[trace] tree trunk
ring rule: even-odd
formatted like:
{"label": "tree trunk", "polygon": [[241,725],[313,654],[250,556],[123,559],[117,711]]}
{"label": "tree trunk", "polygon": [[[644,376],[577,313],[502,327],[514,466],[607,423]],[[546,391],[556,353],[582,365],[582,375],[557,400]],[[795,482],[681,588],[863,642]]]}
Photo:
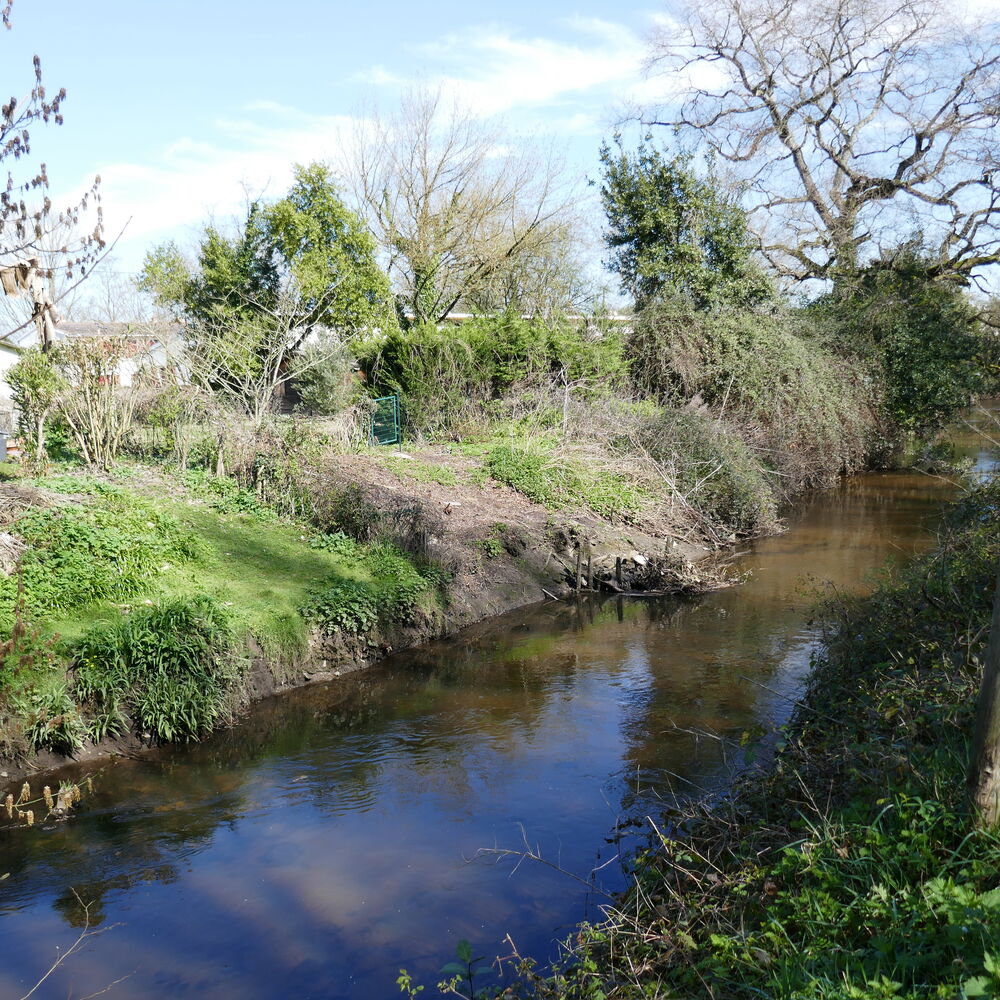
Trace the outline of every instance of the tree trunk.
{"label": "tree trunk", "polygon": [[968,789],[972,805],[976,813],[978,825],[995,827],[1000,819],[1000,563],[998,565],[990,634],[983,665],[983,677],[979,693],[968,776]]}

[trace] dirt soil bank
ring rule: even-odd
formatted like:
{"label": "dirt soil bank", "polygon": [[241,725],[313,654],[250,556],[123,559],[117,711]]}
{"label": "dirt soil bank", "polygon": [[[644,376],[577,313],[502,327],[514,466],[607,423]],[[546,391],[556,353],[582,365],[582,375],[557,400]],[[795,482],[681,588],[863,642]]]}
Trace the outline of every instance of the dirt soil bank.
{"label": "dirt soil bank", "polygon": [[[250,702],[308,684],[322,683],[369,667],[390,653],[453,634],[464,627],[533,603],[570,598],[577,590],[613,592],[699,592],[725,585],[725,577],[708,557],[719,551],[717,541],[701,535],[683,508],[665,510],[641,524],[614,523],[585,510],[553,512],[496,482],[472,482],[458,470],[458,483],[423,482],[391,470],[378,456],[338,456],[316,475],[312,486],[322,523],[326,498],[342,496],[346,485],[357,489],[368,515],[378,517],[377,531],[411,552],[431,559],[448,572],[445,609],[391,630],[357,636],[344,633],[312,636],[307,655],[294,664],[271,663],[259,649],[251,649],[251,668],[234,706],[238,712]],[[85,745],[71,760],[44,750],[26,761],[0,761],[0,792],[15,791],[23,779],[44,777],[50,785],[116,755],[131,756],[149,749],[139,734]],[[396,455],[392,460],[400,465],[412,459]],[[150,493],[163,485],[149,482]]]}

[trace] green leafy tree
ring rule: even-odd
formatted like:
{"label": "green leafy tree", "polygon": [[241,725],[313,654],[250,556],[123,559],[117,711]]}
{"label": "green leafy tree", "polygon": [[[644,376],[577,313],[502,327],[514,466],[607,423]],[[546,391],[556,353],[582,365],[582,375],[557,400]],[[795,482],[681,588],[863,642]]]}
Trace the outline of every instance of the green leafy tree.
{"label": "green leafy tree", "polygon": [[[252,202],[245,220],[232,236],[211,225],[205,228],[193,266],[172,243],[155,248],[147,254],[140,283],[186,323],[187,369],[196,381],[230,398],[257,421],[263,416],[277,388],[296,371],[302,375],[303,363],[293,364],[305,343],[319,331],[333,331],[337,336],[321,338],[329,345],[365,331],[396,327],[394,305],[387,277],[377,265],[375,242],[356,215],[343,205],[328,169],[320,164],[295,167],[295,182],[286,196],[275,203]],[[320,364],[320,351],[310,351],[310,363]]]}
{"label": "green leafy tree", "polygon": [[173,240],[153,248],[147,252],[141,273],[135,283],[140,291],[152,297],[156,303],[176,318],[180,318],[183,312],[187,284],[191,278],[190,268],[183,254]]}
{"label": "green leafy tree", "polygon": [[613,145],[602,146],[603,182],[600,193],[608,224],[604,240],[611,253],[609,268],[620,277],[622,289],[633,296],[639,307],[661,296],[679,295],[689,298],[698,309],[721,305],[752,306],[773,296],[772,287],[754,257],[754,239],[748,228],[745,213],[733,197],[725,193],[711,172],[705,178],[698,175],[689,154],[666,155],[660,150],[642,143],[634,154],[625,151],[619,136]]}
{"label": "green leafy tree", "polygon": [[817,305],[835,317],[839,352],[859,356],[873,364],[882,381],[883,407],[896,426],[907,432],[919,433],[941,425],[946,419],[970,402],[983,385],[986,344],[979,328],[978,315],[956,283],[935,280],[936,258],[908,245],[858,271],[849,282],[843,277],[838,289]]}
{"label": "green leafy tree", "polygon": [[11,388],[12,400],[18,412],[27,463],[36,470],[43,471],[47,464],[45,441],[46,424],[66,383],[58,370],[55,353],[34,348],[25,351],[17,362],[8,372],[6,378]]}
{"label": "green leafy tree", "polygon": [[297,291],[299,308],[305,320],[343,333],[395,325],[395,307],[388,279],[376,262],[376,241],[356,214],[349,210],[339,197],[328,168],[320,163],[295,167],[295,182],[285,198],[263,210],[263,227],[277,257],[279,276],[290,278]]}

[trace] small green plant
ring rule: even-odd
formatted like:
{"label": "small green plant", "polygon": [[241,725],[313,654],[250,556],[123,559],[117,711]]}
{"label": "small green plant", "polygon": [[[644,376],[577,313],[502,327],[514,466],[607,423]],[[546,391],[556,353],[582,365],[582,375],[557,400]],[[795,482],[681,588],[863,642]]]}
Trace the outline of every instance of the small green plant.
{"label": "small green plant", "polygon": [[329,552],[352,560],[360,558],[363,551],[362,546],[352,538],[340,531],[314,535],[309,541],[309,547],[315,550]]}
{"label": "small green plant", "polygon": [[439,972],[452,978],[437,984],[441,993],[450,993],[468,1000],[479,1000],[490,995],[489,988],[476,989],[475,984],[477,977],[490,974],[493,970],[491,966],[478,966],[474,964],[484,960],[483,956],[473,957],[472,947],[468,939],[461,939],[456,946],[456,960],[445,964]]}
{"label": "small green plant", "polygon": [[14,695],[12,699],[13,707],[25,721],[25,734],[31,746],[37,750],[47,749],[58,753],[71,754],[80,747],[88,733],[88,728],[64,681],[49,678]]}
{"label": "small green plant", "polygon": [[210,729],[225,712],[225,699],[242,673],[244,658],[238,653],[228,612],[212,598],[201,595],[189,598],[179,598],[135,610],[120,622],[96,626],[81,639],[75,654],[75,688],[79,697],[92,706],[95,717],[93,729],[95,737],[120,732],[126,718],[131,717],[138,730],[162,741],[194,739]]}
{"label": "small green plant", "polygon": [[495,536],[489,536],[481,541],[480,545],[485,555],[489,559],[499,558],[503,553],[504,549],[501,540]]}
{"label": "small green plant", "polygon": [[378,594],[369,582],[342,578],[331,583],[313,597],[302,609],[303,615],[320,623],[329,631],[356,633],[369,630],[377,624],[379,619]]}
{"label": "small green plant", "polygon": [[442,584],[440,573],[431,567],[419,571],[412,561],[394,546],[387,543],[376,543],[352,553],[359,574],[364,574],[368,578],[340,576],[313,594],[301,610],[304,616],[319,623],[329,631],[357,633],[373,629],[377,624],[408,623],[425,594],[431,593]]}

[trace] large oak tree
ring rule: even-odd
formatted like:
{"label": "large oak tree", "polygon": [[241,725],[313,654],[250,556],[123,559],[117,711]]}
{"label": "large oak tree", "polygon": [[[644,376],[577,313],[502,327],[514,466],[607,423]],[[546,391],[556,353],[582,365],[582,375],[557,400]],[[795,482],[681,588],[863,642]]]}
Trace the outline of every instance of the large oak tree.
{"label": "large oak tree", "polygon": [[836,278],[917,234],[933,257],[935,274],[964,280],[1000,258],[1000,161],[997,154],[1000,116],[1000,34],[997,22],[970,24],[939,0],[699,0],[688,4],[683,24],[665,26],[653,42],[652,67],[689,83],[681,99],[647,115],[648,119],[692,134],[705,143],[746,184],[748,209],[772,266],[790,279]]}

